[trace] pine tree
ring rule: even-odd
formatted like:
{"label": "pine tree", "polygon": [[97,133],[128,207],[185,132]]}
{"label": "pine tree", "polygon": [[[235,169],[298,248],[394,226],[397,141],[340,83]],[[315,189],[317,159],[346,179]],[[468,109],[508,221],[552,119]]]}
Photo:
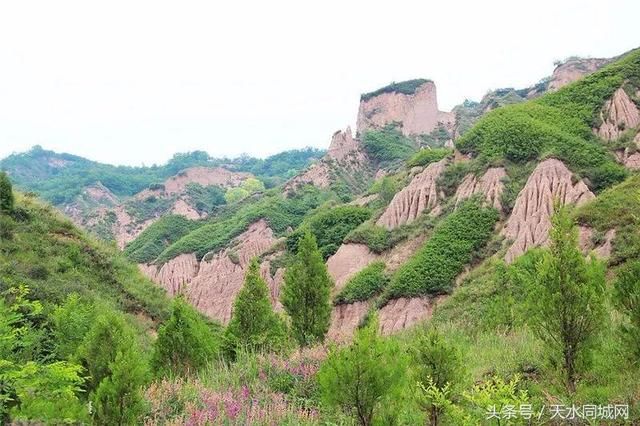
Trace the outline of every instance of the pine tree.
{"label": "pine tree", "polygon": [[0,172],[0,213],[12,213],[14,206],[14,198],[11,181],[5,172]]}
{"label": "pine tree", "polygon": [[96,424],[113,425],[123,425],[136,424],[138,416],[144,411],[144,401],[142,393],[142,387],[146,383],[148,375],[147,366],[135,347],[125,348],[118,352],[115,359],[110,365],[111,375],[103,380],[99,385],[94,398],[95,408],[94,420]]}
{"label": "pine tree", "polygon": [[404,383],[407,367],[405,358],[396,340],[383,338],[378,335],[378,321],[374,314],[367,326],[357,331],[353,343],[349,346],[333,348],[318,372],[318,381],[323,402],[329,407],[334,407],[353,417],[359,425],[366,426],[373,424],[377,413],[381,412],[385,401],[390,403],[397,398]]}
{"label": "pine tree", "polygon": [[331,311],[330,293],[333,283],[328,274],[322,255],[318,249],[315,236],[307,229],[298,244],[298,250],[294,263],[286,271],[282,293],[282,302],[285,310],[291,318],[292,334],[301,346],[307,346],[318,341],[323,341],[329,327]]}
{"label": "pine tree", "polygon": [[267,285],[260,275],[258,260],[254,258],[250,263],[243,287],[235,300],[232,318],[225,332],[225,352],[234,359],[236,350],[242,347],[253,351],[270,350],[278,350],[283,348],[286,342],[286,335],[283,323],[274,311],[269,298],[269,291]]}
{"label": "pine tree", "polygon": [[181,296],[174,300],[171,317],[160,327],[157,340],[154,344],[154,350],[152,360],[152,367],[160,376],[170,373],[177,374],[188,374],[197,372],[215,357],[218,351],[218,343],[212,328],[204,320]]}
{"label": "pine tree", "polygon": [[528,294],[529,322],[535,332],[546,344],[550,351],[552,361],[562,369],[567,390],[575,393],[577,377],[589,354],[596,337],[605,320],[605,275],[603,265],[594,259],[586,261],[579,249],[577,231],[572,218],[567,210],[556,205],[550,233],[551,244],[536,268],[536,273],[530,276]]}

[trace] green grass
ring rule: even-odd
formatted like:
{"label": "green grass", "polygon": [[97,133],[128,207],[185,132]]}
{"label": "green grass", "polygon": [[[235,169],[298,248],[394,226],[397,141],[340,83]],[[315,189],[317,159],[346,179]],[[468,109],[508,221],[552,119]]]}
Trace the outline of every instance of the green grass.
{"label": "green grass", "polygon": [[581,177],[588,178],[592,190],[599,191],[623,180],[627,174],[623,167],[617,164],[613,157],[593,133],[592,128],[598,126],[599,112],[603,105],[625,81],[640,87],[640,50],[634,50],[622,59],[607,66],[601,70],[553,93],[547,94],[536,100],[497,109],[487,114],[468,132],[457,141],[457,148],[464,153],[471,153],[487,164],[502,160],[506,160],[521,164],[554,156],[563,161],[573,171]]}
{"label": "green grass", "polygon": [[168,215],[162,217],[147,228],[134,240],[126,246],[124,253],[131,261],[138,263],[148,263],[152,262],[171,244],[198,227],[200,223],[188,219],[180,215]]}
{"label": "green grass", "polygon": [[410,80],[396,83],[396,81],[384,87],[372,92],[366,93],[361,95],[361,101],[367,101],[372,98],[380,95],[386,93],[399,93],[409,95],[413,95],[419,87],[426,83],[432,81],[427,79],[414,79]]}
{"label": "green grass", "polygon": [[76,228],[51,207],[43,204],[32,198],[20,196],[14,219],[4,216],[0,224],[6,233],[0,240],[0,292],[11,285],[24,284],[30,288],[32,297],[43,302],[47,306],[61,304],[69,294],[76,293],[84,299],[132,314],[142,314],[159,321],[168,315],[168,300],[162,290],[143,277],[134,265],[130,263],[116,249],[94,241]]}
{"label": "green grass", "polygon": [[475,198],[466,202],[437,225],[431,237],[419,251],[407,262],[398,269],[392,278],[389,286],[383,295],[383,303],[394,298],[442,294],[451,291],[456,277],[473,258],[474,253],[483,247],[490,238],[499,215],[496,210],[481,207],[481,203]]}
{"label": "green grass", "polygon": [[299,239],[304,235],[304,228],[308,227],[316,237],[319,249],[325,259],[334,254],[342,243],[346,235],[365,221],[371,217],[371,211],[364,207],[347,205],[337,207],[321,209],[318,212],[304,220],[300,227],[289,236],[288,235],[286,244],[288,249],[291,253],[296,253]]}
{"label": "green grass", "polygon": [[250,197],[220,212],[206,221],[200,226],[182,237],[167,247],[158,257],[158,262],[165,262],[183,253],[195,253],[200,260],[208,252],[221,250],[234,238],[247,229],[250,224],[260,219],[264,219],[269,225],[276,235],[284,235],[288,228],[295,229],[301,224],[305,216],[333,196],[330,192],[323,192],[313,187],[308,186],[293,196],[287,197],[273,190],[262,197]]}
{"label": "green grass", "polygon": [[385,166],[409,159],[417,150],[415,142],[403,136],[401,132],[393,126],[390,125],[381,130],[372,130],[365,132],[362,141],[363,146],[370,158],[383,166]]}
{"label": "green grass", "polygon": [[386,264],[381,261],[377,261],[370,264],[359,272],[347,282],[345,286],[335,298],[334,305],[354,303],[360,301],[366,301],[378,294],[385,288],[389,281],[389,279],[385,273]]}
{"label": "green grass", "polygon": [[428,164],[436,162],[452,154],[453,150],[446,148],[436,148],[430,149],[426,148],[422,149],[407,161],[407,166],[410,167],[423,166],[427,166]]}

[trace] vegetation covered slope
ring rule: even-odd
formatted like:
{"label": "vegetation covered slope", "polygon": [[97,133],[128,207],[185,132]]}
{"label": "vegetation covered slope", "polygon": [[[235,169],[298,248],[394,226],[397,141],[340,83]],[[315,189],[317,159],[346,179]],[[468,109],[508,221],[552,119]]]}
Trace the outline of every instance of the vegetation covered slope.
{"label": "vegetation covered slope", "polygon": [[640,50],[634,50],[621,59],[586,77],[555,92],[524,104],[505,106],[487,114],[467,133],[455,143],[460,151],[476,156],[481,163],[490,164],[507,161],[520,164],[553,156],[561,160],[575,173],[588,180],[592,189],[599,191],[623,180],[627,174],[621,165],[616,164],[612,156],[594,134],[592,130],[598,126],[599,111],[616,90],[628,83],[640,88]]}
{"label": "vegetation covered slope", "polygon": [[281,183],[309,165],[313,160],[323,156],[323,151],[311,148],[287,151],[262,159],[245,156],[233,159],[213,158],[203,151],[197,151],[175,155],[164,165],[143,167],[114,166],[96,162],[70,154],[59,154],[36,146],[26,153],[14,154],[0,161],[0,170],[8,171],[17,188],[26,191],[36,192],[44,199],[56,205],[71,203],[85,187],[99,182],[112,192],[118,196],[131,196],[152,185],[159,183],[189,167],[202,166],[214,167],[221,166],[233,171],[249,172],[260,178],[270,187]]}

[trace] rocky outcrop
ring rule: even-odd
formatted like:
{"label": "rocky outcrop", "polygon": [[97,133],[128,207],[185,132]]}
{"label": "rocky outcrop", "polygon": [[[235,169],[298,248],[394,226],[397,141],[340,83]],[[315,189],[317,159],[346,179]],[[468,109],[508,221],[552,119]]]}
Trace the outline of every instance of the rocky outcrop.
{"label": "rocky outcrop", "polygon": [[628,147],[624,149],[619,150],[615,152],[616,158],[618,162],[622,164],[626,167],[631,170],[640,170],[640,131],[634,139],[635,147]]}
{"label": "rocky outcrop", "polygon": [[514,208],[502,232],[507,239],[513,241],[505,256],[506,262],[511,262],[517,257],[532,247],[544,245],[548,242],[548,234],[551,225],[550,221],[555,200],[564,205],[570,203],[579,205],[595,197],[594,195],[582,181],[573,182],[573,175],[562,162],[556,159],[548,159],[539,164],[529,178],[525,186],[517,197]]}
{"label": "rocky outcrop", "polygon": [[327,266],[329,274],[335,282],[335,291],[341,290],[349,279],[354,275],[363,269],[378,258],[366,245],[360,244],[343,244],[334,255],[327,260]]}
{"label": "rocky outcrop", "polygon": [[611,255],[613,247],[613,242],[616,236],[616,229],[607,230],[603,237],[603,241],[599,241],[597,245],[594,242],[594,231],[592,228],[585,226],[579,226],[579,245],[581,250],[586,254],[593,253],[596,257],[607,260]]}
{"label": "rocky outcrop", "polygon": [[440,122],[447,128],[451,129],[455,120],[455,114],[438,111],[436,88],[434,82],[426,81],[418,87],[412,95],[393,91],[384,92],[370,98],[361,100],[357,120],[357,133],[361,135],[368,130],[383,128],[388,124],[398,123],[400,130],[405,136],[427,134],[436,129]]}
{"label": "rocky outcrop", "polygon": [[351,130],[348,126],[345,131],[338,131],[334,133],[327,154],[320,160],[312,165],[301,174],[291,179],[285,186],[285,192],[289,193],[295,190],[298,186],[309,184],[321,188],[328,188],[334,181],[334,171],[339,168],[342,174],[346,176],[355,176],[360,173],[366,172],[368,165],[368,161],[365,153],[359,141],[353,138]]}
{"label": "rocky outcrop", "polygon": [[333,341],[340,342],[347,341],[351,339],[355,331],[365,317],[370,307],[369,303],[365,301],[349,304],[339,305],[334,307],[331,317],[331,324],[328,333],[328,338]]}
{"label": "rocky outcrop", "polygon": [[609,59],[599,58],[572,58],[562,63],[555,68],[549,82],[548,89],[550,91],[555,91],[564,86],[579,79],[596,71],[609,62]]}
{"label": "rocky outcrop", "polygon": [[600,114],[602,123],[599,128],[594,130],[600,137],[608,141],[616,140],[626,129],[634,128],[640,125],[640,112],[638,108],[623,88],[619,88],[614,94],[612,98],[606,102]]}
{"label": "rocky outcrop", "polygon": [[415,176],[407,186],[395,195],[387,208],[377,222],[378,225],[391,229],[413,221],[421,214],[426,211],[431,213],[437,216],[440,207],[439,202],[443,196],[437,189],[436,181],[445,168],[447,160],[443,160],[431,164],[419,174]]}
{"label": "rocky outcrop", "polygon": [[139,265],[142,272],[155,282],[161,285],[171,297],[185,292],[187,287],[198,273],[200,264],[193,253],[190,254],[182,254],[170,260],[159,268],[155,265]]}
{"label": "rocky outcrop", "polygon": [[381,334],[386,335],[392,334],[407,328],[419,322],[430,318],[434,308],[442,298],[416,297],[418,298],[400,298],[389,301],[379,312],[379,330]]}
{"label": "rocky outcrop", "polygon": [[195,183],[205,186],[210,186],[215,185],[227,188],[241,185],[246,180],[254,175],[242,172],[233,172],[220,167],[211,168],[205,167],[193,167],[187,169],[172,177],[166,180],[164,184],[164,190],[167,195],[171,195],[184,192],[188,184]]}
{"label": "rocky outcrop", "polygon": [[488,203],[499,211],[502,211],[501,201],[501,197],[504,187],[503,179],[507,176],[504,168],[499,167],[497,168],[491,168],[486,171],[483,176],[479,178],[473,174],[468,174],[462,181],[457,190],[455,195],[456,207],[463,201],[475,194],[482,194]]}
{"label": "rocky outcrop", "polygon": [[174,204],[171,211],[171,214],[181,215],[187,218],[187,219],[196,220],[201,218],[200,213],[183,199],[178,199]]}

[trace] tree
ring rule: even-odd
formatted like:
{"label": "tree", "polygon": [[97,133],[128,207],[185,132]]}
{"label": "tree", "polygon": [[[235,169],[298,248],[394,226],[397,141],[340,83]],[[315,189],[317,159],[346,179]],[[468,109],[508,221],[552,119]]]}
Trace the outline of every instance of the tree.
{"label": "tree", "polygon": [[241,347],[251,350],[263,350],[282,349],[286,342],[286,336],[284,324],[274,311],[269,298],[269,291],[267,285],[260,275],[258,260],[254,258],[250,264],[245,279],[244,285],[235,300],[232,318],[225,332],[226,351],[233,359],[237,349]]}
{"label": "tree", "polygon": [[142,387],[146,383],[148,375],[148,367],[135,347],[128,347],[118,351],[115,359],[110,365],[111,375],[100,382],[94,397],[95,407],[94,418],[97,424],[112,425],[124,425],[135,424],[138,417],[144,410],[144,401],[142,393]]}
{"label": "tree", "polygon": [[529,322],[537,336],[541,338],[550,350],[551,360],[563,370],[565,384],[569,392],[575,392],[577,377],[586,360],[605,318],[604,297],[605,276],[603,264],[592,258],[587,262],[579,250],[577,231],[572,218],[567,210],[556,205],[550,233],[551,244],[549,249],[545,251],[537,265],[535,274],[529,276],[528,302]]}
{"label": "tree", "polygon": [[93,305],[82,302],[78,294],[71,294],[67,298],[63,305],[57,307],[51,315],[53,326],[53,339],[55,346],[55,353],[61,359],[70,359],[76,354],[92,324],[95,310]]}
{"label": "tree", "polygon": [[615,286],[614,301],[617,308],[621,312],[626,316],[628,321],[622,325],[622,331],[624,340],[630,350],[632,358],[635,362],[639,362],[640,358],[640,261],[634,261],[625,265],[618,271]]}
{"label": "tree", "polygon": [[441,397],[449,395],[460,381],[463,373],[463,363],[462,356],[457,347],[447,342],[443,336],[434,327],[421,332],[412,343],[410,350],[414,369],[414,375],[418,385],[418,396],[420,405],[427,411],[431,425],[439,425],[446,405],[442,403]]}
{"label": "tree", "polygon": [[284,284],[282,291],[282,302],[285,310],[291,318],[292,334],[301,346],[307,346],[317,341],[323,341],[330,324],[331,305],[330,294],[333,283],[328,274],[322,255],[318,249],[315,236],[307,229],[298,244],[298,250],[295,260],[285,273]]}
{"label": "tree", "polygon": [[229,188],[226,192],[224,196],[225,200],[227,204],[232,204],[241,201],[251,194],[244,188],[237,187],[235,188]]}
{"label": "tree", "polygon": [[8,176],[5,172],[0,172],[0,213],[12,213],[14,206],[14,197],[12,189],[12,185],[10,180]]}
{"label": "tree", "polygon": [[383,403],[399,392],[404,381],[404,375],[406,363],[397,342],[391,339],[384,339],[377,335],[378,322],[375,316],[366,327],[357,331],[353,342],[349,347],[333,348],[318,372],[318,381],[323,401],[330,407],[340,408],[345,414],[353,416],[360,425],[367,426],[373,424],[374,418]]}
{"label": "tree", "polygon": [[197,372],[216,356],[218,349],[218,343],[212,329],[196,311],[180,296],[174,300],[170,318],[160,327],[157,339],[154,344],[154,350],[151,363],[154,371],[161,375],[165,375],[169,373],[184,375]]}
{"label": "tree", "polygon": [[261,192],[265,190],[265,187],[263,182],[255,178],[247,178],[241,185],[242,189],[246,190],[249,194],[252,194],[257,192]]}

